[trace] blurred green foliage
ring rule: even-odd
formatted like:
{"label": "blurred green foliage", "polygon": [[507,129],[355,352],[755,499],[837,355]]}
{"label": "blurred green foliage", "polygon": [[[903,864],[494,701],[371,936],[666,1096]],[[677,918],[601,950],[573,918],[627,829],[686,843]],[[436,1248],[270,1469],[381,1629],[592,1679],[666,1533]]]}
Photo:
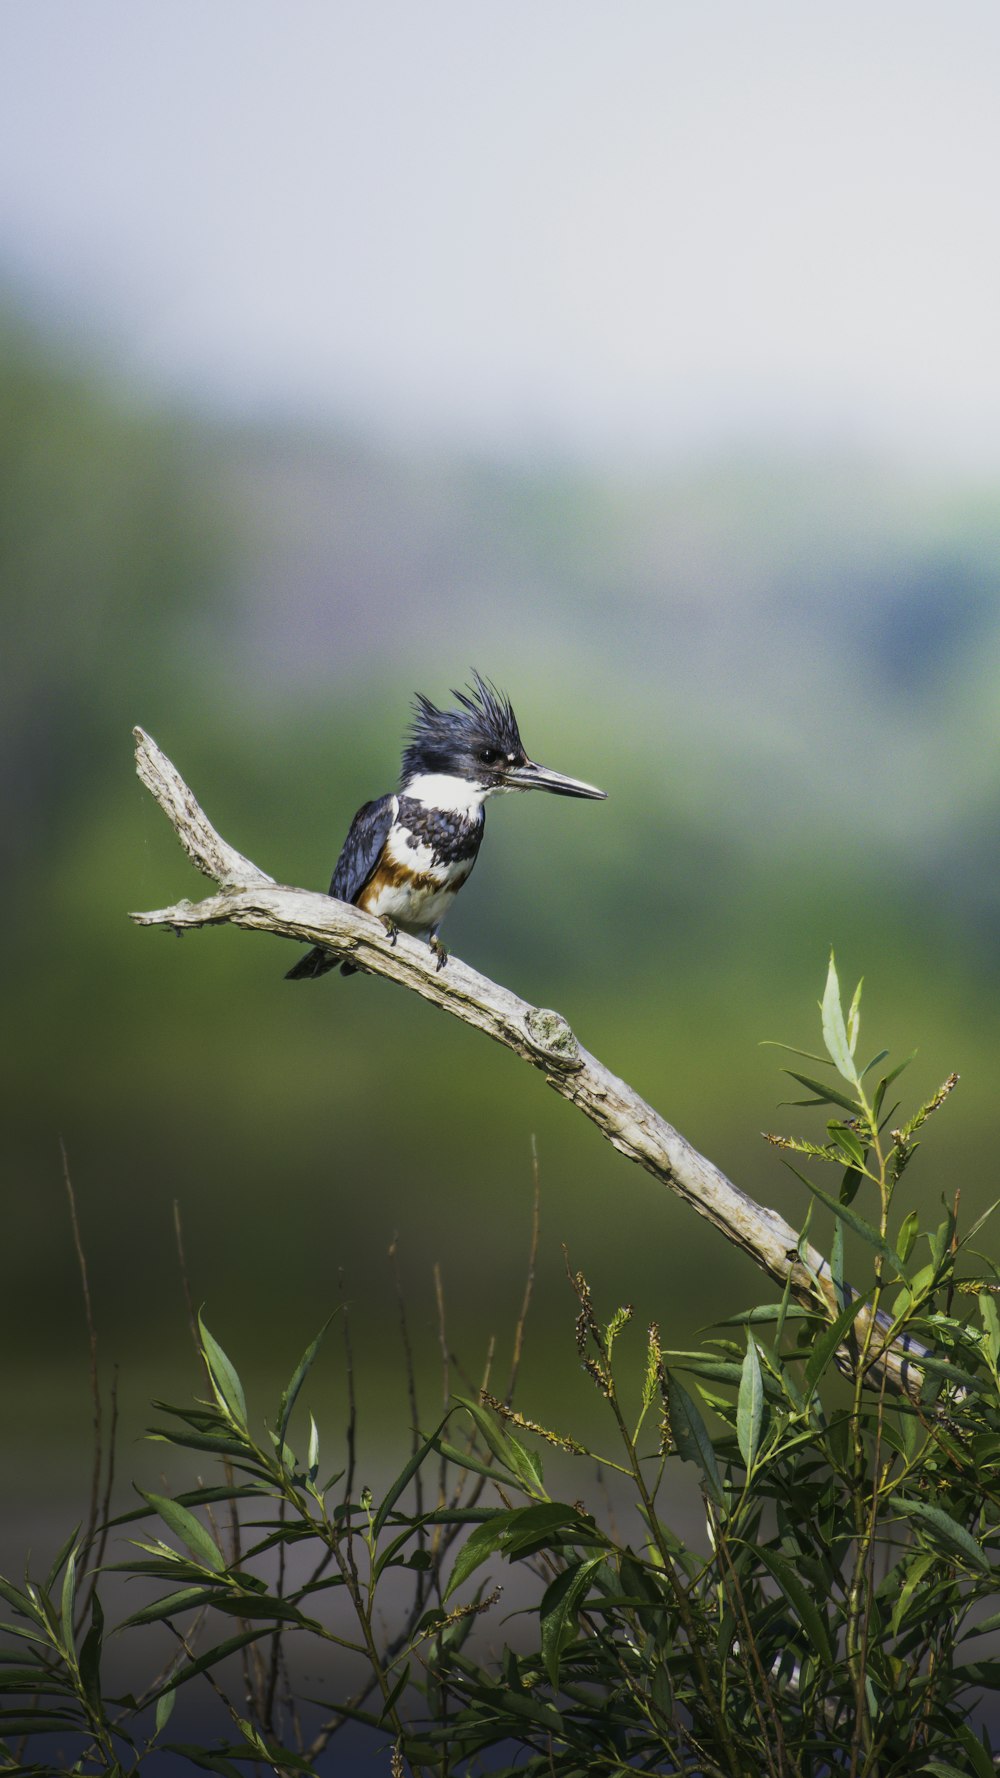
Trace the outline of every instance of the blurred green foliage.
{"label": "blurred green foliage", "polygon": [[792,1033],[831,939],[847,969],[879,976],[871,1012],[892,1044],[916,1033],[918,1090],[959,1069],[965,1110],[942,1188],[974,1213],[991,1193],[997,1015],[997,673],[1000,504],[991,491],[914,487],[862,464],[735,462],[643,481],[542,462],[517,467],[389,455],[370,441],[166,413],[59,344],[10,320],[1,331],[0,545],[8,639],[0,667],[5,772],[3,1154],[9,1251],[4,1318],[22,1356],[14,1390],[32,1440],[86,1431],[81,1310],[58,1151],[64,1140],[80,1206],[104,1361],[123,1360],[126,1402],[166,1389],[189,1360],[179,1337],[172,1203],[181,1205],[192,1289],[245,1352],[263,1359],[277,1318],[301,1344],[343,1294],[352,1304],[373,1376],[397,1337],[387,1246],[396,1235],[421,1349],[436,1348],[432,1263],[442,1265],[454,1343],[471,1354],[513,1321],[531,1215],[530,1137],[537,1136],[544,1198],[534,1397],[546,1409],[542,1328],[568,1324],[561,1242],[607,1296],[627,1294],[678,1343],[754,1282],[744,1262],[609,1150],[513,1060],[409,998],[367,978],[286,984],[290,948],[214,931],[178,941],[131,927],[125,912],[200,891],[165,822],[132,775],[130,727],[141,721],[172,756],[224,835],[281,880],[324,886],[354,808],[394,782],[408,702],[417,687],[442,700],[475,664],[511,692],[528,748],[545,762],[605,786],[606,806],[513,797],[490,809],[484,853],[445,933],[453,950],[537,1003],[557,1006],[591,1047],[743,1185],[800,1223],[804,1192],[754,1133],[772,1121],[781,1083],[762,1037]]}

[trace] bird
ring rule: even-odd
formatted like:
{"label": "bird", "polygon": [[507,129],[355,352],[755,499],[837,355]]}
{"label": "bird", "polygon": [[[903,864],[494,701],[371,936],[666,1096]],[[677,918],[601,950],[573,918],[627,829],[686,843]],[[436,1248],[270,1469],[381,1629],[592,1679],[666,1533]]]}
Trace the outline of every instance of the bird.
{"label": "bird", "polygon": [[[329,895],[378,916],[395,944],[399,930],[425,941],[436,955],[438,971],[445,967],[449,955],[437,936],[441,922],[474,867],[485,831],[485,803],[494,794],[518,790],[539,790],[562,796],[604,800],[607,792],[544,767],[527,757],[510,699],[475,670],[465,691],[451,691],[457,707],[441,710],[422,693],[415,695],[413,720],[403,750],[399,790],[364,804],[354,817],[333,872]],[[338,967],[338,958],[319,945],[304,955],[286,974],[289,980],[315,979]],[[343,961],[341,973],[355,974],[359,966]]]}

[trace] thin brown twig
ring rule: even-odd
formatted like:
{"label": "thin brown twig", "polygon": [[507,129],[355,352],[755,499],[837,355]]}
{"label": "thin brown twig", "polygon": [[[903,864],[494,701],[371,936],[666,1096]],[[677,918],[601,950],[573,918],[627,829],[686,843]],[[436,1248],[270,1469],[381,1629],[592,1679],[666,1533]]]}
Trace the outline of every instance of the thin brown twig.
{"label": "thin brown twig", "polygon": [[[278,1680],[283,1656],[282,1627],[279,1623],[275,1628],[272,1641],[263,1714],[265,1725],[269,1734],[274,1734],[274,1709]],[[286,1566],[286,1543],[283,1535],[278,1542],[278,1568],[276,1595],[279,1599],[284,1597]],[[278,1521],[283,1532],[287,1517],[287,1502],[283,1495],[279,1503]]]}
{"label": "thin brown twig", "polygon": [[109,1397],[109,1416],[108,1449],[105,1484],[100,1509],[100,1528],[89,1587],[82,1597],[81,1612],[81,1622],[85,1620],[92,1603],[107,1547],[110,1530],[110,1508],[115,1474],[118,1421],[119,1415],[118,1390],[119,1369],[117,1363],[113,1371]]}
{"label": "thin brown twig", "polygon": [[510,1375],[504,1399],[508,1405],[512,1403],[522,1358],[526,1323],[533,1295],[540,1236],[540,1173],[536,1138],[534,1133],[531,1138],[531,1158],[533,1191],[531,1232],[524,1291],[520,1310],[515,1328]]}
{"label": "thin brown twig", "polygon": [[[341,1504],[346,1508],[351,1505],[356,1468],[356,1446],[357,1414],[353,1351],[348,1302],[344,1294],[344,1279],[342,1268],[338,1274],[338,1285],[341,1297],[342,1323],[345,1351],[345,1370],[348,1405],[348,1418],[345,1434],[348,1456]],[[310,1573],[308,1585],[314,1585],[326,1571],[332,1559],[333,1552],[328,1546]]]}
{"label": "thin brown twig", "polygon": [[[82,1551],[89,1551],[96,1535],[101,1493],[101,1481],[104,1467],[103,1446],[103,1414],[98,1371],[98,1340],[93,1316],[87,1264],[80,1229],[75,1194],[71,1178],[65,1144],[60,1140],[63,1175],[80,1280],[88,1338],[90,1391],[92,1407],[93,1449],[90,1498],[86,1528],[80,1547]],[[81,1614],[78,1625],[84,1620]]]}
{"label": "thin brown twig", "polygon": [[343,1498],[344,1506],[352,1500],[356,1466],[357,1409],[352,1337],[350,1322],[349,1305],[344,1294],[344,1280],[342,1269],[339,1274],[339,1286],[343,1310],[342,1317],[345,1354],[345,1364],[348,1410],[348,1420],[346,1430],[346,1440],[348,1457]]}
{"label": "thin brown twig", "polygon": [[[724,1530],[706,1494],[704,1498],[707,1518],[711,1527],[712,1540],[718,1559],[719,1579],[735,1619],[743,1626],[739,1641],[740,1656],[746,1673],[749,1693],[761,1732],[768,1768],[774,1778],[779,1778],[786,1768],[783,1730],[768,1676],[761,1662],[753,1627],[735,1568],[732,1562]],[[757,1687],[763,1695],[775,1734],[775,1748],[773,1752]],[[758,1686],[752,1681],[755,1672]]]}
{"label": "thin brown twig", "polygon": [[59,1141],[75,1248],[78,1262],[88,1335],[90,1388],[93,1410],[94,1446],[91,1482],[91,1494],[87,1525],[80,1547],[85,1561],[95,1554],[88,1587],[81,1590],[75,1621],[75,1631],[79,1634],[91,1609],[109,1535],[110,1498],[114,1481],[118,1412],[118,1372],[115,1366],[110,1396],[110,1420],[105,1481],[102,1494],[101,1478],[105,1468],[103,1441],[103,1405],[99,1386],[98,1341],[92,1310],[88,1273],[65,1143]]}
{"label": "thin brown twig", "polygon": [[[407,1393],[411,1428],[411,1455],[415,1454],[420,1444],[420,1418],[413,1352],[399,1267],[398,1248],[398,1236],[394,1235],[388,1250],[396,1301],[400,1339],[403,1351]],[[421,1472],[418,1468],[414,1480],[417,1515],[421,1517],[423,1510],[423,1488]]]}
{"label": "thin brown twig", "polygon": [[[243,1731],[240,1715],[223,1688],[216,1679],[210,1668],[203,1668],[202,1674],[222,1704],[242,1735]],[[163,1619],[166,1628],[181,1644],[183,1650],[190,1660],[195,1659],[195,1648],[189,1634],[182,1633],[170,1618]],[[199,1629],[206,1613],[201,1612],[195,1628]]]}
{"label": "thin brown twig", "polygon": [[[443,1591],[443,1563],[448,1551],[463,1527],[454,1523],[449,1526],[434,1525],[431,1551],[434,1558],[433,1581],[439,1596]],[[416,1596],[412,1604],[405,1623],[387,1645],[384,1658],[390,1664],[411,1638],[425,1603]],[[344,1714],[323,1722],[306,1751],[308,1759],[316,1759],[351,1718]],[[377,1687],[377,1680],[373,1674],[348,1701],[351,1710],[361,1708]],[[446,1503],[452,1510],[461,1502],[466,1482],[470,1479],[470,1472],[462,1471],[453,1493]],[[495,1340],[492,1335],[489,1340],[481,1389],[488,1389],[495,1349]],[[448,1363],[458,1369],[471,1393],[478,1400],[479,1393],[452,1351],[447,1348]],[[470,1508],[476,1504],[486,1485],[486,1477],[478,1475],[472,1478],[473,1485],[467,1504]],[[316,1578],[333,1556],[328,1549],[312,1578]],[[475,1444],[475,1429],[471,1428],[465,1444],[470,1452]],[[537,1234],[532,1239],[530,1265],[537,1248]],[[525,1299],[529,1300],[530,1294],[526,1286]],[[523,1324],[525,1312],[523,1305],[521,1319]],[[394,1251],[390,1248],[390,1257],[395,1258]]]}
{"label": "thin brown twig", "polygon": [[[407,1392],[411,1425],[411,1456],[415,1455],[421,1444],[419,1403],[414,1360],[398,1257],[398,1237],[394,1235],[388,1251],[396,1296],[400,1337],[403,1350]],[[433,1570],[418,1569],[414,1577],[414,1596],[407,1622],[407,1633],[423,1613],[432,1584]],[[413,1479],[416,1516],[419,1522],[417,1529],[417,1543],[419,1550],[426,1551],[428,1541],[427,1528],[422,1522],[424,1511],[424,1495],[422,1466],[418,1466]]]}
{"label": "thin brown twig", "polygon": [[175,1198],[172,1206],[175,1243],[179,1264],[180,1275],[192,1340],[200,1357],[201,1350],[197,1326],[197,1317],[190,1286],[184,1244],[179,1200]]}
{"label": "thin brown twig", "polygon": [[[433,1272],[438,1338],[442,1367],[442,1400],[444,1408],[448,1408],[451,1398],[451,1356],[448,1343],[442,1273],[439,1262],[434,1261]],[[439,1464],[438,1491],[438,1507],[443,1508],[447,1499],[446,1484],[447,1460],[442,1454]]]}
{"label": "thin brown twig", "polygon": [[[958,1220],[961,1191],[961,1186],[956,1186],[953,1203],[953,1230],[951,1242],[951,1253],[953,1258],[957,1255],[959,1247],[958,1236]],[[952,1310],[955,1286],[954,1274],[952,1274],[947,1287],[945,1312],[947,1316],[951,1316]]]}

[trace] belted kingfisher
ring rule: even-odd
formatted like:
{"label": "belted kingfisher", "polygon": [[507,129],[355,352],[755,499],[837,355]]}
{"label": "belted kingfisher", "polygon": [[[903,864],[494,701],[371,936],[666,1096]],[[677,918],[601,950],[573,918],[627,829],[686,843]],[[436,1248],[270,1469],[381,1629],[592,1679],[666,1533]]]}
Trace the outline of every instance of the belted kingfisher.
{"label": "belted kingfisher", "polygon": [[[420,693],[415,698],[415,717],[403,755],[399,791],[363,805],[355,815],[334,870],[329,894],[379,917],[394,940],[398,929],[427,941],[436,954],[438,970],[448,961],[437,935],[441,921],[474,867],[485,828],[485,800],[496,792],[537,789],[572,797],[605,799],[604,791],[533,763],[525,753],[510,700],[476,672],[468,692],[452,691],[460,708],[441,711]],[[337,967],[337,958],[316,946],[286,974],[292,980],[317,977]],[[356,973],[358,966],[343,962],[342,974]]]}

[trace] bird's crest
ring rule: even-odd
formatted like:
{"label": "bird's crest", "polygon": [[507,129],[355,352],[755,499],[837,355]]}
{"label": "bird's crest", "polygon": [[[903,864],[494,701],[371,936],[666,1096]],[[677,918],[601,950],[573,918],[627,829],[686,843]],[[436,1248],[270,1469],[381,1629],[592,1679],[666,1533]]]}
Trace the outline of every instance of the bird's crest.
{"label": "bird's crest", "polygon": [[403,781],[416,773],[445,769],[459,754],[481,746],[489,747],[501,755],[523,758],[524,751],[511,701],[474,669],[473,684],[464,691],[452,690],[460,709],[440,710],[423,694],[417,693],[414,702],[415,715],[403,756]]}

